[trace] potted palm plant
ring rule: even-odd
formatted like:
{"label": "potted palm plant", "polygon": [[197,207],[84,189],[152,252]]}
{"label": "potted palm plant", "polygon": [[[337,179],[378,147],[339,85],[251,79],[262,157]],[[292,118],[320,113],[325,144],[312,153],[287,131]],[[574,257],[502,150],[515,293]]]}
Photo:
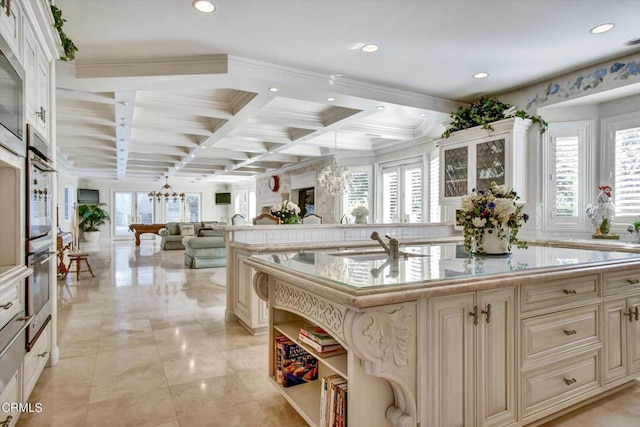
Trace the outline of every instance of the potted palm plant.
{"label": "potted palm plant", "polygon": [[109,213],[100,206],[106,206],[106,203],[101,203],[97,204],[84,204],[78,206],[78,214],[80,219],[79,226],[84,233],[84,237],[87,242],[94,242],[98,240],[99,236],[100,227],[110,220]]}

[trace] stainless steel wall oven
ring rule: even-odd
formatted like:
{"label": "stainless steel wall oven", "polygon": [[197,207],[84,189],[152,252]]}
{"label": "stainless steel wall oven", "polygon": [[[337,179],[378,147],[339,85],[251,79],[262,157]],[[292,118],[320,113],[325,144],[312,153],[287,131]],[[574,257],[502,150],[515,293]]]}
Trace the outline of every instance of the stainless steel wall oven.
{"label": "stainless steel wall oven", "polygon": [[28,144],[26,197],[27,201],[26,211],[27,241],[27,266],[33,268],[33,273],[26,281],[26,315],[34,316],[27,330],[27,349],[30,349],[37,339],[43,327],[47,324],[51,317],[51,304],[50,300],[51,276],[50,264],[56,255],[52,250],[53,237],[52,228],[52,174],[55,170],[49,160],[50,150],[48,144],[35,131],[31,125],[27,124],[27,140]]}

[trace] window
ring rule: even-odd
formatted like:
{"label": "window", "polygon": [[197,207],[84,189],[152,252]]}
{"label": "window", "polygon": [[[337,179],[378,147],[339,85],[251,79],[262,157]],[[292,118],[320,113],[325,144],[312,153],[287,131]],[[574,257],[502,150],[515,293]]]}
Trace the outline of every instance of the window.
{"label": "window", "polygon": [[613,196],[615,208],[615,222],[622,223],[629,223],[637,220],[640,213],[640,113],[632,113],[603,120],[603,149],[605,161],[604,172],[605,176],[611,177],[609,182],[598,183],[602,185],[608,184],[613,187]]}
{"label": "window", "polygon": [[370,188],[371,181],[370,183],[371,168],[369,167],[364,168],[356,167],[351,167],[350,169],[353,175],[353,179],[350,191],[343,196],[343,212],[346,214],[349,221],[353,223],[355,219],[351,213],[353,209],[359,206],[364,206],[370,211],[369,216],[373,215],[369,200]]}
{"label": "window", "polygon": [[381,166],[382,187],[381,204],[382,221],[385,223],[402,222],[422,222],[424,209],[423,198],[423,174],[424,168],[422,159],[413,159],[409,163],[403,164],[387,164]]}
{"label": "window", "polygon": [[429,222],[441,222],[441,207],[439,203],[439,185],[440,181],[439,170],[439,156],[438,149],[432,152],[429,164]]}
{"label": "window", "polygon": [[239,213],[247,220],[255,216],[256,208],[256,195],[255,191],[251,190],[238,190],[235,194],[234,200],[235,206],[234,213]]}
{"label": "window", "polygon": [[545,204],[547,208],[543,222],[546,230],[583,230],[589,227],[586,217],[585,210],[590,201],[590,195],[594,187],[593,170],[589,166],[592,162],[591,122],[567,122],[565,123],[552,123],[544,136],[543,155],[544,155],[543,172],[546,183],[543,188]]}
{"label": "window", "polygon": [[73,215],[73,196],[75,193],[74,188],[70,186],[65,186],[64,189],[63,204],[64,202],[63,211],[63,218],[65,223],[69,223]]}
{"label": "window", "polygon": [[201,193],[186,193],[184,203],[179,198],[175,200],[171,198],[165,202],[165,222],[196,222],[200,221],[201,213]]}

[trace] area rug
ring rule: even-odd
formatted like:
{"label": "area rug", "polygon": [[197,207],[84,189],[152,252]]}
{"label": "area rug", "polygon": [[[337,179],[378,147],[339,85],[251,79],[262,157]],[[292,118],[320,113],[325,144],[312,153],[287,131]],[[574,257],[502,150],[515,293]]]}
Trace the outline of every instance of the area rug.
{"label": "area rug", "polygon": [[222,268],[216,268],[214,272],[210,277],[210,282],[215,286],[223,288],[226,288],[226,267]]}

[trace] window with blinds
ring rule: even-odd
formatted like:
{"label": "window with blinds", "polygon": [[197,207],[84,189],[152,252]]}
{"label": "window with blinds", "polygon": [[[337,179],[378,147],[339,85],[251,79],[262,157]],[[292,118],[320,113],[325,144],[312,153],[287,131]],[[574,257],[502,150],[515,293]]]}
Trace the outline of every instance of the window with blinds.
{"label": "window with blinds", "polygon": [[422,222],[423,218],[422,212],[423,208],[422,201],[423,188],[422,175],[422,167],[405,168],[405,204],[404,208],[405,216],[409,216],[408,222],[414,223],[417,222]]}
{"label": "window with blinds", "polygon": [[436,150],[436,153],[430,160],[429,167],[429,222],[441,222],[441,207],[439,203],[439,187],[440,183],[439,170],[439,157]]}
{"label": "window with blinds", "polygon": [[64,189],[64,193],[63,200],[64,204],[63,213],[64,222],[70,222],[71,220],[73,207],[72,204],[72,198],[73,190],[71,187],[65,186]]}
{"label": "window with blinds", "polygon": [[352,170],[353,180],[349,192],[343,196],[343,210],[351,222],[354,222],[355,218],[351,213],[355,207],[363,206],[367,208],[371,214],[371,210],[369,201],[370,173],[369,171],[356,171]]}
{"label": "window with blinds", "polygon": [[615,213],[616,217],[621,216],[636,216],[640,215],[640,127],[636,127],[619,130],[615,132],[615,150],[614,195]]}
{"label": "window with blinds", "polygon": [[592,202],[591,195],[596,187],[594,169],[589,167],[592,148],[592,123],[587,121],[575,122],[552,123],[544,136],[543,151],[544,158],[543,165],[543,174],[546,178],[543,189],[545,203],[544,228],[550,230],[582,230],[590,228],[585,213],[587,204]]}
{"label": "window with blinds", "polygon": [[398,218],[398,200],[399,196],[398,191],[398,170],[390,170],[388,171],[383,171],[382,178],[382,192],[383,190],[382,205],[383,223],[390,223],[397,222]]}
{"label": "window with blinds", "polygon": [[405,164],[385,165],[381,166],[382,187],[381,185],[382,215],[382,220],[385,223],[402,222],[423,222],[425,205],[423,199],[424,189],[423,177],[424,166],[422,161]]}
{"label": "window with blinds", "polygon": [[554,150],[555,148],[555,196],[556,216],[578,216],[579,173],[578,172],[580,168],[578,152],[579,152],[579,140],[577,136],[561,137],[555,139]]}

